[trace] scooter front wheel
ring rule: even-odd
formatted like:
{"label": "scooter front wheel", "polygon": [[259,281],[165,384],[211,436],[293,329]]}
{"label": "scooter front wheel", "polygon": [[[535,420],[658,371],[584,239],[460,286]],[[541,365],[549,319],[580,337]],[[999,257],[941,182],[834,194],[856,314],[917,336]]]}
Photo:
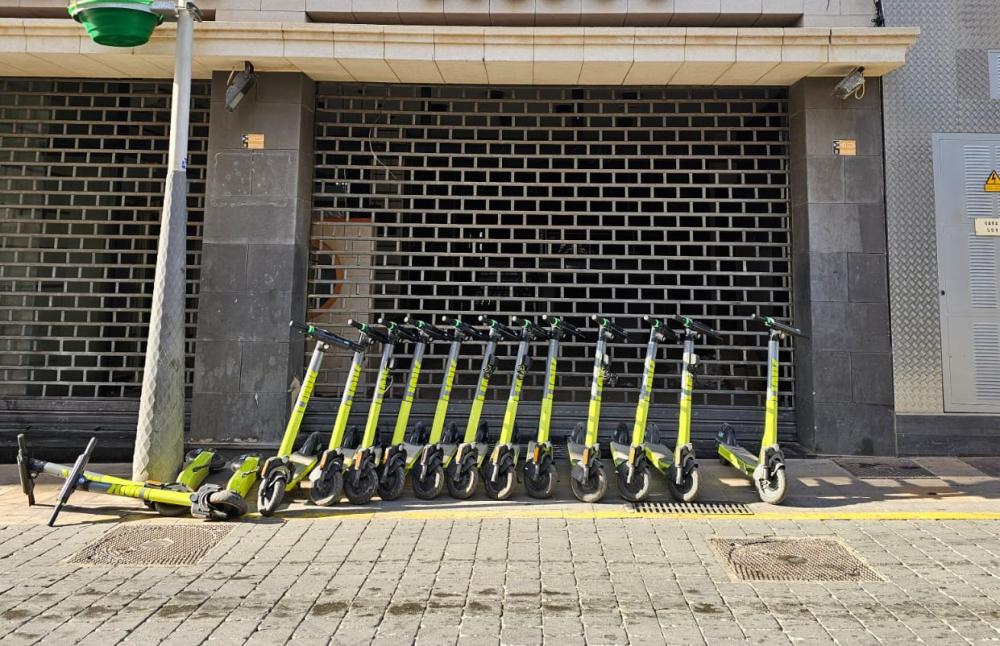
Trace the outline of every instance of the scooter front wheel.
{"label": "scooter front wheel", "polygon": [[208,503],[210,510],[210,518],[213,520],[231,520],[244,515],[248,509],[246,501],[239,493],[228,489],[224,489],[213,493],[208,497]]}
{"label": "scooter front wheel", "polygon": [[[490,499],[497,500],[506,500],[512,495],[515,482],[514,472],[512,468],[506,467],[498,472],[496,480],[493,481],[484,476],[484,488],[487,495]],[[487,463],[486,468],[492,468]]]}
{"label": "scooter front wheel", "polygon": [[776,505],[781,503],[784,499],[787,493],[787,480],[784,468],[779,468],[774,471],[771,477],[763,480],[755,477],[755,483],[758,494],[761,500],[766,503]]}
{"label": "scooter front wheel", "polygon": [[384,501],[389,501],[394,500],[400,497],[403,491],[405,484],[405,471],[404,466],[400,463],[393,467],[384,471],[378,485],[379,496]]}
{"label": "scooter front wheel", "polygon": [[456,499],[464,500],[470,498],[474,493],[478,485],[480,474],[476,468],[468,468],[461,475],[457,476],[450,470],[448,476],[445,481],[450,496]]}
{"label": "scooter front wheel", "polygon": [[667,484],[672,497],[679,502],[691,502],[696,499],[699,487],[699,476],[697,468],[691,469],[684,474],[680,484],[676,484],[676,467],[672,465],[667,472]]}
{"label": "scooter front wheel", "polygon": [[641,463],[635,466],[633,471],[631,484],[628,481],[628,463],[624,463],[618,468],[616,481],[618,490],[622,498],[630,502],[638,502],[643,500],[648,496],[651,484],[650,467],[645,463]]}
{"label": "scooter front wheel", "polygon": [[313,481],[309,494],[310,499],[315,505],[328,507],[333,505],[340,501],[343,490],[343,474],[339,464],[332,464],[329,468],[321,470],[317,479]]}
{"label": "scooter front wheel", "polygon": [[599,462],[595,462],[591,464],[589,474],[587,481],[582,483],[575,478],[571,478],[571,489],[575,497],[582,502],[589,503],[595,503],[600,501],[604,497],[607,487],[607,477],[604,471],[603,465]]}
{"label": "scooter front wheel", "polygon": [[258,492],[258,511],[262,516],[269,517],[277,510],[283,499],[287,482],[287,475],[282,472],[272,472],[261,481]]}
{"label": "scooter front wheel", "polygon": [[344,490],[348,499],[352,504],[359,505],[365,505],[369,503],[374,495],[378,487],[378,479],[377,472],[374,465],[368,464],[361,473],[347,477],[344,482]]}
{"label": "scooter front wheel", "polygon": [[442,492],[445,486],[445,480],[444,471],[441,466],[437,466],[427,474],[427,478],[414,477],[412,481],[414,492],[417,498],[424,500],[429,500],[438,497]]}
{"label": "scooter front wheel", "polygon": [[529,496],[538,499],[544,499],[552,497],[555,481],[555,469],[549,463],[548,468],[536,470],[536,477],[530,477],[526,468],[524,476],[525,489]]}

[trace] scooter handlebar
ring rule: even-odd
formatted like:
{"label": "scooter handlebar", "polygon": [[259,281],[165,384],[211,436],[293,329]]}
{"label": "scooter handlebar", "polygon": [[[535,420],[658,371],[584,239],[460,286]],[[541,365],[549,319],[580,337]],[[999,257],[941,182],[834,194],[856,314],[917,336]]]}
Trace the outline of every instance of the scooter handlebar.
{"label": "scooter handlebar", "polygon": [[329,344],[336,345],[350,349],[356,352],[363,351],[363,346],[338,335],[309,324],[302,323],[295,321],[290,321],[289,326],[295,330]]}
{"label": "scooter handlebar", "polygon": [[525,331],[532,337],[536,339],[548,340],[552,338],[552,334],[548,331],[535,324],[529,320],[524,318],[512,317],[512,323],[517,325],[519,320],[521,328]]}
{"label": "scooter handlebar", "polygon": [[377,322],[381,325],[385,326],[390,337],[400,338],[401,337],[413,342],[419,341],[418,335],[410,329],[392,321],[388,321],[383,318],[379,318]]}
{"label": "scooter handlebar", "polygon": [[485,323],[491,328],[491,332],[495,332],[498,335],[503,337],[508,340],[516,340],[520,337],[517,331],[507,326],[495,319],[488,318],[484,315],[480,315],[478,319],[481,323]]}
{"label": "scooter handlebar", "polygon": [[389,335],[374,328],[368,324],[349,319],[347,323],[361,332],[366,336],[374,340],[384,344],[392,342],[392,340]]}
{"label": "scooter handlebar", "polygon": [[675,331],[666,326],[662,320],[645,315],[643,317],[643,321],[649,324],[653,330],[662,335],[667,339],[673,341],[678,341],[680,337]]}
{"label": "scooter handlebar", "polygon": [[436,340],[442,341],[450,339],[450,335],[446,332],[440,329],[435,327],[431,324],[421,320],[417,320],[415,326],[419,331]]}
{"label": "scooter handlebar", "polygon": [[800,329],[781,323],[770,317],[764,317],[757,315],[752,315],[749,319],[763,323],[767,328],[781,332],[786,334],[800,337],[804,336]]}
{"label": "scooter handlebar", "polygon": [[672,314],[671,319],[678,322],[687,329],[693,330],[707,337],[711,337],[719,340],[723,340],[723,336],[715,330],[700,322],[691,318]]}
{"label": "scooter handlebar", "polygon": [[586,335],[575,326],[567,322],[564,318],[545,315],[542,319],[549,323],[552,328],[562,330],[568,334],[576,337],[582,340],[586,340]]}
{"label": "scooter handlebar", "polygon": [[593,315],[592,319],[598,322],[599,326],[605,329],[617,340],[628,342],[632,340],[631,339],[627,331],[613,323],[610,319],[598,317],[597,315]]}
{"label": "scooter handlebar", "polygon": [[80,477],[83,473],[96,447],[97,441],[97,437],[92,437],[84,451],[76,460],[59,494],[48,522],[48,527],[53,527],[56,520],[62,508],[68,501],[70,497],[78,486]]}
{"label": "scooter handlebar", "polygon": [[[454,319],[450,319],[451,324],[460,332],[466,336],[472,338],[479,340],[486,340],[488,335],[455,317]],[[442,322],[450,322],[447,316],[442,316]]]}

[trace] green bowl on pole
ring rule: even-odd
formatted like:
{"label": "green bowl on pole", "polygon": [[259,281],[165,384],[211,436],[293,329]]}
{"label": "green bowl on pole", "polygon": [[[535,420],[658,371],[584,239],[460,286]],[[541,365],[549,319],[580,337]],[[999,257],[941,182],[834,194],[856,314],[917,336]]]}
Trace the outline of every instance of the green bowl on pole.
{"label": "green bowl on pole", "polygon": [[83,25],[91,39],[98,44],[113,47],[135,47],[147,43],[153,31],[163,18],[152,11],[153,0],[72,0],[68,8],[70,16]]}

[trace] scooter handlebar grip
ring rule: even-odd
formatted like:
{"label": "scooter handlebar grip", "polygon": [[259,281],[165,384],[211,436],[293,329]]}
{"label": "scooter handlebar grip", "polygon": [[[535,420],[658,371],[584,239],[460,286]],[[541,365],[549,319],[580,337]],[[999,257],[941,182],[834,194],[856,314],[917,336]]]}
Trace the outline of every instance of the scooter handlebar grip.
{"label": "scooter handlebar grip", "polygon": [[445,340],[449,339],[449,335],[444,331],[422,320],[417,320],[416,325],[417,329],[431,337],[437,340]]}
{"label": "scooter handlebar grip", "polygon": [[311,326],[306,324],[292,320],[289,323],[289,327],[294,330],[304,333],[308,334]]}
{"label": "scooter handlebar grip", "polygon": [[459,319],[456,318],[451,321],[454,326],[464,334],[469,337],[481,340],[486,340],[487,335]]}
{"label": "scooter handlebar grip", "polygon": [[777,330],[790,335],[797,336],[804,336],[801,330],[792,326],[778,322],[771,317],[764,317],[757,315],[751,315],[751,319],[762,323],[768,328]]}
{"label": "scooter handlebar grip", "polygon": [[518,320],[521,321],[521,325],[523,329],[528,331],[533,336],[538,339],[543,339],[547,340],[551,338],[551,334],[545,329],[538,326],[528,319],[513,317],[512,322],[516,324]]}
{"label": "scooter handlebar grip", "polygon": [[543,319],[549,321],[553,328],[557,328],[563,330],[568,334],[582,339],[586,339],[586,336],[575,326],[567,322],[564,318],[560,317],[544,316]]}
{"label": "scooter handlebar grip", "polygon": [[340,336],[331,332],[310,326],[310,330],[306,334],[331,345],[338,345],[349,349],[356,352],[364,351],[364,346],[360,344]]}
{"label": "scooter handlebar grip", "polygon": [[419,335],[409,328],[393,323],[392,326],[392,332],[410,341],[415,342],[419,340]]}
{"label": "scooter handlebar grip", "polygon": [[598,318],[595,314],[593,318],[599,321],[600,325],[605,328],[611,333],[613,337],[616,337],[620,340],[628,342],[632,340],[631,339],[627,331],[613,323],[610,319],[604,318]]}
{"label": "scooter handlebar grip", "polygon": [[699,333],[719,340],[723,339],[722,335],[712,328],[696,320],[690,318],[677,315],[673,315],[671,318],[687,328],[694,330]]}
{"label": "scooter handlebar grip", "polygon": [[515,340],[519,338],[518,333],[514,330],[495,319],[488,318],[484,316],[479,317],[480,322],[488,324],[492,330],[496,332],[501,336],[509,340]]}
{"label": "scooter handlebar grip", "polygon": [[347,324],[356,329],[369,338],[384,344],[385,343],[389,343],[391,339],[388,334],[375,329],[370,324],[362,323],[352,319],[348,319]]}

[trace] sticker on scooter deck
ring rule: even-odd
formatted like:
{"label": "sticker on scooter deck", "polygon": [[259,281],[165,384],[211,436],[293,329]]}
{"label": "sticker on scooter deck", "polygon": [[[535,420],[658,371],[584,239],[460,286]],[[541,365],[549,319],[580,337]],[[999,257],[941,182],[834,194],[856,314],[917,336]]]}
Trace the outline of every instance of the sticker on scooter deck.
{"label": "sticker on scooter deck", "polygon": [[892,478],[897,479],[916,478],[935,479],[939,477],[924,468],[912,460],[901,458],[838,458],[833,460],[836,464],[857,478],[866,479]]}
{"label": "sticker on scooter deck", "polygon": [[115,528],[68,559],[67,563],[90,565],[159,565],[168,566],[197,564],[202,557],[231,531],[232,527],[221,525],[209,526],[188,524],[180,525],[170,525],[159,523],[132,524]]}

